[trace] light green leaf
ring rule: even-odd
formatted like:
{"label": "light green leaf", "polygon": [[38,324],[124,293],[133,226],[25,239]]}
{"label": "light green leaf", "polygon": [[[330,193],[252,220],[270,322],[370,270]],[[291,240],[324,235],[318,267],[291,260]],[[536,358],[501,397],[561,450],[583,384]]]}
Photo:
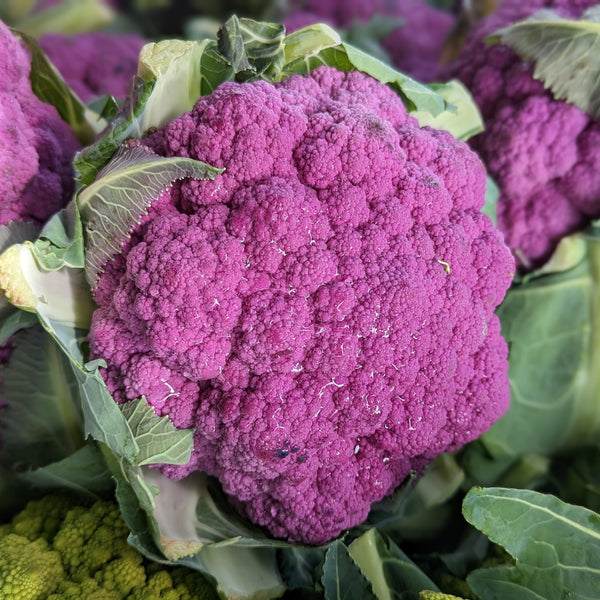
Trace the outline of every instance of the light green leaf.
{"label": "light green leaf", "polygon": [[36,262],[45,270],[57,270],[63,267],[71,267],[75,269],[83,269],[85,264],[84,253],[83,231],[80,217],[75,203],[71,202],[66,208],[53,215],[43,228],[34,244]]}
{"label": "light green leaf", "polygon": [[78,328],[89,328],[91,317],[94,307],[83,269],[66,267],[56,270],[45,270],[38,261],[38,249],[31,241],[14,245],[0,255],[0,289],[8,300],[15,306],[26,311],[39,313],[40,319],[52,329],[54,325],[67,325]]}
{"label": "light green leaf", "polygon": [[88,119],[89,115],[81,101],[67,85],[60,74],[47,57],[35,39],[20,30],[12,32],[25,43],[31,56],[31,65],[30,78],[33,91],[37,97],[45,103],[53,105],[57,110],[60,116],[69,126],[82,144],[87,144],[92,142],[96,134],[95,128]]}
{"label": "light green leaf", "polygon": [[83,422],[77,383],[73,375],[69,361],[57,344],[40,326],[23,330],[15,337],[14,348],[8,365],[3,368],[0,395],[9,406],[2,411],[0,438],[2,442],[2,454],[9,464],[18,465],[28,468],[36,468],[66,457],[84,444]]}
{"label": "light green leaf", "polygon": [[497,226],[497,206],[499,195],[499,189],[497,185],[490,175],[488,175],[486,181],[485,202],[482,211],[485,214],[490,218],[495,226]]}
{"label": "light green leaf", "polygon": [[507,598],[519,600],[527,598],[545,599],[574,598],[588,599],[597,598],[600,587],[600,515],[582,507],[565,503],[553,496],[532,491],[503,488],[473,488],[466,496],[463,505],[463,513],[466,519],[495,543],[500,545],[515,559],[515,564],[473,571],[466,581],[477,595],[488,600]]}
{"label": "light green leaf", "polygon": [[133,461],[134,465],[166,464],[183,465],[189,461],[193,447],[193,430],[181,430],[176,428],[167,416],[159,417],[147,403],[144,397],[124,403],[121,407],[122,412],[129,426],[140,449]]}
{"label": "light green leaf", "polygon": [[[138,74],[143,80],[153,84],[153,89],[145,102],[135,125],[138,134],[129,137],[143,137],[151,127],[158,127],[191,109],[207,88],[212,89],[229,77],[230,67],[224,59],[217,60],[217,64],[210,67],[211,60],[215,61],[216,55],[211,49],[216,46],[215,42],[207,40],[200,42],[169,39],[147,44],[142,48],[139,58]],[[213,81],[213,75],[217,75],[217,81]]]}
{"label": "light green leaf", "polygon": [[600,433],[600,405],[597,394],[600,387],[600,342],[597,337],[600,330],[600,307],[597,300],[600,281],[600,239],[585,239],[585,256],[574,266],[562,272],[535,276],[513,285],[497,312],[501,321],[503,334],[509,345],[509,373],[511,389],[511,405],[508,411],[481,439],[490,453],[514,456],[529,454],[549,455],[564,449],[596,442]]}
{"label": "light green leaf", "polygon": [[435,117],[428,110],[413,111],[412,116],[416,118],[421,126],[429,126],[436,129],[443,129],[450,132],[457,139],[465,141],[483,131],[484,127],[483,120],[478,108],[467,88],[456,79],[442,84],[430,84],[430,88],[435,90],[446,102],[446,109]]}
{"label": "light green leaf", "polygon": [[179,157],[160,157],[145,147],[137,146],[122,147],[113,158],[99,173],[96,181],[82,190],[77,197],[77,203],[84,226],[86,252],[85,256],[87,280],[94,289],[103,267],[112,257],[120,252],[122,245],[147,211],[152,202],[175,181],[188,177],[196,179],[213,179],[223,171],[192,159]]}
{"label": "light green leaf", "polygon": [[321,581],[324,589],[325,600],[377,600],[372,586],[352,557],[347,547],[341,541],[335,541],[326,552]]}
{"label": "light green leaf", "polygon": [[109,24],[116,16],[115,11],[105,2],[101,0],[62,0],[62,2],[54,3],[50,7],[22,17],[15,25],[19,29],[34,37],[38,37],[49,32],[56,33],[73,34],[96,30]]}
{"label": "light green leaf", "polygon": [[499,30],[487,39],[492,43],[501,43],[507,45],[517,52],[523,59],[535,62],[534,77],[543,81],[546,87],[550,88],[556,98],[566,100],[597,119],[600,118],[600,7],[595,6],[584,13],[580,20],[565,19],[550,10],[540,10],[529,18]]}
{"label": "light green leaf", "polygon": [[385,538],[374,528],[369,530],[350,544],[349,549],[351,555],[362,571],[372,584],[374,592],[378,600],[417,600],[420,592],[424,590],[438,591],[436,584],[413,563],[390,538]]}
{"label": "light green leaf", "polygon": [[404,101],[408,111],[427,111],[436,117],[446,109],[446,103],[440,94],[404,74],[397,71],[389,65],[353,46],[343,42],[339,34],[326,24],[314,24],[292,33],[285,38],[285,64],[276,79],[281,80],[294,73],[305,74],[322,65],[328,65],[344,71],[359,70],[390,86],[397,91]]}

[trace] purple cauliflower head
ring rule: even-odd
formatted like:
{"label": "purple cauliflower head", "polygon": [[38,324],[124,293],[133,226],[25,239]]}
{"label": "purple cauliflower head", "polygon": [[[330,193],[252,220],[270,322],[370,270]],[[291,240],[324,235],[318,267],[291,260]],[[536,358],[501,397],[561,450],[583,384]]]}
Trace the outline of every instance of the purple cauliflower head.
{"label": "purple cauliflower head", "polygon": [[552,8],[565,17],[578,18],[585,9],[596,4],[596,0],[535,0],[524,3],[513,0],[504,0],[495,13],[479,22],[471,32],[458,58],[445,72],[446,76],[458,77],[471,91],[483,114],[486,130],[468,142],[480,155],[501,190],[498,206],[498,225],[518,260],[521,269],[528,270],[539,266],[547,260],[561,238],[582,228],[593,218],[600,216],[600,154],[595,150],[600,142],[600,123],[571,104],[555,99],[540,81],[533,79],[533,67],[505,45],[487,45],[483,39],[500,28],[525,18],[542,8]]}
{"label": "purple cauliflower head", "polygon": [[192,108],[142,141],[160,155],[192,157],[227,170],[213,181],[185,181],[160,195],[117,257],[108,263],[95,291],[97,305],[90,334],[92,356],[106,359],[105,380],[118,403],[144,395],[158,415],[168,415],[179,428],[195,428],[193,456],[186,466],[161,466],[167,476],[179,479],[198,469],[217,477],[239,511],[278,537],[316,545],[365,520],[371,504],[392,492],[410,471],[478,436],[503,414],[508,405],[507,352],[494,311],[510,284],[515,264],[499,233],[482,213],[486,175],[481,161],[467,146],[444,131],[420,128],[392,89],[359,72],[344,73],[323,66],[307,76],[293,76],[280,83],[224,83]]}
{"label": "purple cauliflower head", "polygon": [[139,53],[145,42],[144,38],[135,34],[122,34],[97,32],[74,35],[51,33],[41,36],[37,41],[68,84],[84,103],[99,95],[108,94],[122,99],[127,94],[132,77],[136,74]]}
{"label": "purple cauliflower head", "polygon": [[422,81],[430,81],[434,80],[440,67],[440,58],[444,41],[454,22],[454,17],[451,13],[434,8],[424,0],[376,0],[368,2],[364,0],[296,0],[291,3],[292,9],[284,18],[284,22],[289,32],[317,22],[324,22],[336,28],[346,28],[357,22],[365,22],[377,15],[402,19],[402,24],[381,40],[381,44],[396,67]]}
{"label": "purple cauliflower head", "polygon": [[41,223],[67,203],[73,190],[73,174],[71,160],[79,145],[70,128],[61,118],[54,107],[41,101],[33,93],[29,77],[30,69],[30,57],[28,51],[12,34],[6,25],[0,22],[0,112],[0,225],[10,221],[23,220]]}

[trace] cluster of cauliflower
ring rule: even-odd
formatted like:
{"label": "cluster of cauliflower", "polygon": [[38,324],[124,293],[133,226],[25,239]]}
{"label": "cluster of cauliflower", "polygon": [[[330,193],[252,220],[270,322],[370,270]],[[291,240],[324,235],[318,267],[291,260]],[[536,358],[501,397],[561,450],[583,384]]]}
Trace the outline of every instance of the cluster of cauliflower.
{"label": "cluster of cauliflower", "polygon": [[[105,360],[103,375],[113,397],[119,404],[144,396],[158,416],[167,415],[178,429],[194,429],[194,449],[187,465],[157,465],[166,476],[179,480],[199,470],[217,478],[237,510],[279,539],[321,545],[365,520],[373,503],[391,494],[412,471],[420,472],[437,455],[457,449],[485,432],[509,408],[508,352],[495,311],[510,286],[516,269],[531,270],[548,259],[559,240],[600,215],[600,123],[571,104],[556,100],[532,75],[532,69],[505,45],[485,46],[485,36],[546,6],[572,18],[596,2],[588,0],[504,0],[494,13],[474,26],[459,57],[450,66],[437,63],[455,16],[412,1],[296,2],[286,18],[290,30],[322,19],[342,28],[377,14],[407,19],[407,29],[392,32],[381,42],[397,66],[424,80],[458,76],[474,94],[487,128],[467,145],[444,131],[419,126],[393,89],[358,71],[345,73],[327,66],[279,82],[225,83],[196,102],[194,108],[130,145],[142,145],[160,156],[193,158],[225,170],[212,181],[180,181],[156,198],[117,256],[106,264],[93,292],[96,305],[89,336],[91,357]],[[81,145],[55,108],[35,97],[30,80],[31,56],[16,35],[0,21],[0,225],[23,220],[42,224],[71,199],[74,189],[73,156]],[[103,94],[125,97],[144,39],[138,35],[109,37],[96,33],[72,38],[51,34],[39,39],[42,48],[84,102]],[[483,212],[487,170],[499,184],[498,230]],[[0,539],[0,564],[8,564],[15,540],[12,532]],[[31,540],[34,567],[39,553],[56,551]],[[55,555],[57,586],[65,567]]]}

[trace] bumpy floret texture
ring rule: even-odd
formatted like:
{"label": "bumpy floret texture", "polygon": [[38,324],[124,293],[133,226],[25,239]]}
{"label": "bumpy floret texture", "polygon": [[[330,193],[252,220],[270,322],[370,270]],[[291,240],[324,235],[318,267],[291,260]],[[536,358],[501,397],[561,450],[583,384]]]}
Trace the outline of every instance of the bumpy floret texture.
{"label": "bumpy floret texture", "polygon": [[324,66],[307,76],[293,76],[280,83],[226,83],[144,141],[159,154],[193,157],[227,170],[213,181],[186,181],[158,198],[119,256],[107,264],[95,292],[99,307],[94,314],[90,338],[93,356],[107,360],[104,377],[119,403],[144,395],[159,415],[168,415],[178,428],[195,428],[193,457],[185,467],[163,466],[165,474],[177,479],[199,469],[217,477],[239,510],[281,538],[318,544],[365,519],[371,503],[391,493],[408,473],[443,451],[455,449],[483,432],[507,409],[506,349],[494,311],[509,285],[515,264],[501,237],[481,211],[486,176],[478,156],[445,132],[419,127],[392,90],[360,72],[343,73]]}
{"label": "bumpy floret texture", "polygon": [[107,501],[98,501],[90,507],[81,506],[66,498],[57,496],[48,496],[30,503],[11,522],[0,527],[0,597],[18,600],[159,600],[216,600],[217,595],[213,588],[200,574],[180,567],[172,569],[150,563],[127,543],[128,530],[116,505]]}
{"label": "bumpy floret texture", "polygon": [[591,219],[600,216],[600,154],[595,150],[600,142],[600,123],[570,104],[556,100],[540,81],[533,79],[533,68],[505,45],[486,46],[483,38],[502,27],[527,17],[541,8],[552,8],[565,17],[578,18],[584,9],[596,4],[595,0],[535,0],[524,3],[516,0],[504,0],[496,12],[482,21],[473,29],[459,57],[446,74],[460,78],[470,89],[483,114],[487,130],[471,140],[472,147],[479,152],[501,190],[498,208],[498,224],[523,270],[534,268],[546,261],[562,237],[584,227]]}
{"label": "bumpy floret texture", "polygon": [[287,30],[292,31],[317,22],[325,22],[336,28],[348,28],[354,24],[367,22],[377,14],[401,20],[401,24],[381,40],[382,45],[397,68],[423,81],[433,81],[440,67],[440,57],[444,41],[454,22],[454,16],[448,12],[436,9],[424,0],[349,0],[296,0],[291,3],[292,9],[284,20]]}
{"label": "bumpy floret texture", "polygon": [[64,206],[70,197],[73,189],[72,157],[79,145],[69,127],[60,117],[54,107],[39,100],[33,93],[29,77],[30,69],[30,56],[26,49],[12,34],[5,24],[0,21],[0,225],[16,220],[43,222],[52,214]]}
{"label": "bumpy floret texture", "polygon": [[121,99],[127,94],[132,77],[136,74],[139,53],[145,42],[144,38],[134,34],[115,34],[100,32],[93,32],[71,36],[54,33],[45,34],[38,39],[39,43],[68,84],[78,95],[83,102],[87,102],[99,95],[109,94]]}

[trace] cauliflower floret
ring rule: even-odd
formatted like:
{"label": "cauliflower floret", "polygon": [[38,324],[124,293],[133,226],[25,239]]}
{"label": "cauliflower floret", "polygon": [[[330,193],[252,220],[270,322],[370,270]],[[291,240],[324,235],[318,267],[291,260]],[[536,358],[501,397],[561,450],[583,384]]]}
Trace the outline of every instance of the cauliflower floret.
{"label": "cauliflower floret", "polygon": [[514,0],[504,0],[495,13],[479,22],[472,31],[458,58],[443,75],[459,77],[471,91],[485,119],[485,131],[471,140],[470,144],[480,154],[490,173],[499,185],[501,193],[498,203],[498,225],[524,271],[535,268],[546,262],[561,238],[582,228],[592,219],[600,216],[600,154],[594,150],[600,141],[600,123],[571,104],[555,99],[533,75],[533,68],[507,46],[485,44],[484,38],[502,27],[527,17],[542,8],[552,8],[565,17],[577,18],[583,10],[596,4],[596,0],[536,0],[525,3]]}
{"label": "cauliflower floret", "polygon": [[281,539],[318,544],[365,520],[371,504],[392,492],[410,471],[480,435],[508,408],[507,352],[494,311],[510,284],[515,264],[500,235],[482,213],[486,175],[478,156],[447,133],[419,127],[392,90],[360,72],[343,73],[324,66],[306,77],[294,76],[279,83],[227,83],[143,141],[158,154],[189,156],[226,169],[215,181],[183,181],[156,200],[117,258],[106,265],[95,293],[98,304],[90,334],[92,357],[106,359],[105,380],[119,403],[144,395],[158,415],[169,415],[177,427],[194,427],[194,451],[188,465],[161,467],[168,476],[179,479],[197,470],[215,475],[240,511]]}
{"label": "cauliflower floret", "polygon": [[54,107],[39,100],[32,91],[29,75],[31,66],[29,53],[13,35],[6,25],[0,21],[0,122],[0,225],[10,221],[23,220],[41,223],[66,204],[73,190],[73,174],[71,160],[79,144],[68,125],[62,120]]}

